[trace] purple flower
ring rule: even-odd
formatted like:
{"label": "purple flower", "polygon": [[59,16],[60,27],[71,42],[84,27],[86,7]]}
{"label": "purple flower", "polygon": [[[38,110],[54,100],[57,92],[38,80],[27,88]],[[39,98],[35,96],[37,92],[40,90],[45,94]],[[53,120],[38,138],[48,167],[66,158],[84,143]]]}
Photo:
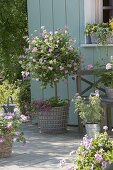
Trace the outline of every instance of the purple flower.
{"label": "purple flower", "polygon": [[70,167],[68,167],[67,170],[74,170],[74,166]]}
{"label": "purple flower", "polygon": [[7,128],[10,129],[12,126],[12,122],[10,122],[7,124]]}
{"label": "purple flower", "polygon": [[15,135],[18,136],[21,134],[18,130],[16,133],[15,131]]}
{"label": "purple flower", "polygon": [[9,117],[7,114],[4,118],[8,120],[13,119],[13,116],[9,115]]}
{"label": "purple flower", "polygon": [[103,161],[102,164],[102,169],[106,169],[107,168],[107,164],[109,164],[105,161]]}
{"label": "purple flower", "polygon": [[103,159],[102,155],[98,154],[95,154],[95,158],[100,162],[104,160]]}
{"label": "purple flower", "polygon": [[86,136],[84,137],[83,138],[83,143],[82,143],[85,147],[85,149],[89,150],[91,148],[92,144],[92,139],[88,139],[88,137]]}

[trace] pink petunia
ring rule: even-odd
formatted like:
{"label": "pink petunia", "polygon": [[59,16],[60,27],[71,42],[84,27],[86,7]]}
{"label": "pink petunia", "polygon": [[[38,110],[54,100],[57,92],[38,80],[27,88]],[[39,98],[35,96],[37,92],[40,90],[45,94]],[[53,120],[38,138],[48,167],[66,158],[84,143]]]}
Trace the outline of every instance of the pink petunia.
{"label": "pink petunia", "polygon": [[111,63],[107,63],[106,68],[106,70],[112,69],[112,64]]}

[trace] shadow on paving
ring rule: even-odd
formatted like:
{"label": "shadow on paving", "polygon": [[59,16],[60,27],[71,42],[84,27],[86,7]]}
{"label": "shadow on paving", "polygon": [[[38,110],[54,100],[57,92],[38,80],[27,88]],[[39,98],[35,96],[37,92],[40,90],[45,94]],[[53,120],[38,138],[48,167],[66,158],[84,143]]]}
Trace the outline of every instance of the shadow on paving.
{"label": "shadow on paving", "polygon": [[24,146],[20,143],[15,143],[13,146],[13,151],[11,157],[7,158],[4,158],[0,159],[0,167],[6,167],[6,170],[7,170],[7,167],[15,165],[18,167],[37,167],[37,166],[46,169],[44,168],[49,167],[51,170],[51,167],[56,166],[57,168],[60,159],[64,157],[67,157],[72,150],[77,149],[79,145],[81,140],[82,140],[83,134],[78,134],[77,128],[68,127],[68,133],[56,135],[44,134],[39,133],[37,126],[26,123],[27,124],[24,124],[22,128],[25,134],[27,141],[27,142]]}

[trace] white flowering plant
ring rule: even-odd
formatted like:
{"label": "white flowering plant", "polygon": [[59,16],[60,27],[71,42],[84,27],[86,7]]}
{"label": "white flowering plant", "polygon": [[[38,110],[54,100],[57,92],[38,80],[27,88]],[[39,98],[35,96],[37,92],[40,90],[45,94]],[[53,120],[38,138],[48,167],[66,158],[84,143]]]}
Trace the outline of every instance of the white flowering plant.
{"label": "white flowering plant", "polygon": [[102,59],[101,61],[101,65],[99,61],[96,63],[96,66],[94,66],[94,74],[98,77],[100,78],[100,82],[104,84],[106,86],[110,88],[113,88],[113,56],[111,56],[111,61],[110,62],[106,62],[106,61]]}
{"label": "white flowering plant", "polygon": [[[111,168],[110,166],[112,162],[113,164],[113,139],[109,137],[107,132],[105,131],[109,128],[106,126],[102,127],[104,128],[105,132],[98,134],[96,134],[95,138],[93,138],[89,139],[87,135],[84,136],[80,146],[79,146],[77,150],[73,150],[70,154],[70,157],[60,161],[60,165],[63,166],[66,164],[66,159],[67,159],[69,163],[68,164],[70,167],[69,167],[65,170],[104,170],[108,167],[110,167],[106,170],[110,169],[109,170],[113,169],[113,167]],[[70,165],[71,163],[71,166]]]}
{"label": "white flowering plant", "polygon": [[24,144],[26,141],[24,135],[24,134],[25,133],[21,132],[20,127],[22,123],[23,122],[27,121],[27,117],[26,116],[17,114],[16,107],[15,110],[13,113],[7,112],[9,113],[0,113],[0,144],[2,144],[4,142],[11,142],[12,144],[13,140],[16,140],[18,142],[22,141]]}
{"label": "white flowering plant", "polygon": [[54,82],[58,82],[60,79],[64,79],[68,76],[66,75],[74,74],[78,68],[80,64],[80,59],[78,50],[72,45],[74,45],[74,41],[70,36],[68,30],[66,29],[63,30],[59,29],[53,33],[54,32],[49,32],[44,28],[46,27],[41,27],[41,31],[37,36],[37,34],[33,37],[27,38],[27,42],[29,45],[29,49],[25,50],[25,55],[24,55],[20,58],[20,62],[24,70],[25,71],[21,73],[24,75],[24,78],[29,75],[29,71],[32,74],[32,78],[37,78],[37,79],[42,81],[43,88],[44,87],[46,87],[49,83],[52,87],[54,83]]}
{"label": "white flowering plant", "polygon": [[88,98],[82,97],[78,94],[76,94],[72,101],[74,102],[75,108],[75,112],[78,112],[80,117],[83,121],[83,123],[98,123],[100,121],[101,117],[101,113],[103,109],[102,110],[101,103],[101,99],[99,95],[99,91],[97,89],[95,93],[91,93]]}

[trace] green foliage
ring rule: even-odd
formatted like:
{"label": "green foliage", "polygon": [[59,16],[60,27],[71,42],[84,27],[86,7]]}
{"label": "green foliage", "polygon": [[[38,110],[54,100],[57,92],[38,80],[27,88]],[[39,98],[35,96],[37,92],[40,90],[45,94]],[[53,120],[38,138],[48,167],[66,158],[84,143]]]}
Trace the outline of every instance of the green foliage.
{"label": "green foliage", "polygon": [[25,42],[23,38],[23,36],[27,35],[27,4],[26,0],[0,0],[0,64],[1,62],[0,69],[1,75],[4,75],[5,79],[7,79],[11,82],[13,82],[21,77],[21,67],[18,61],[19,59],[19,55],[23,53],[23,48],[25,44]]}
{"label": "green foliage", "polygon": [[98,61],[95,66],[94,68],[95,68],[94,74],[98,77],[99,77],[101,83],[102,83],[106,86],[112,88],[113,88],[113,59],[111,55],[111,60],[112,61],[108,62],[105,60],[101,59],[101,61]]}
{"label": "green foliage", "polygon": [[13,100],[13,104],[14,102],[18,107],[19,105],[19,103],[18,96],[20,92],[20,88],[18,87],[14,84],[9,84],[8,80],[4,81],[3,82],[0,86],[0,105],[7,104],[8,97],[11,96],[12,96]]}
{"label": "green foliage", "polygon": [[98,24],[97,27],[96,35],[98,44],[107,44],[108,43],[108,39],[112,36],[112,32],[111,28],[110,28],[108,23],[100,23],[102,24]]}
{"label": "green foliage", "polygon": [[53,107],[58,107],[68,105],[69,101],[70,100],[64,99],[65,100],[58,98],[60,97],[52,97],[49,99],[45,101],[48,101],[52,108]]}
{"label": "green foliage", "polygon": [[88,36],[89,35],[93,35],[91,34],[95,35],[95,37],[97,41],[98,44],[104,44],[102,45],[106,44],[111,43],[113,38],[112,35],[112,24],[113,26],[112,21],[113,20],[109,21],[109,23],[102,23],[104,22],[97,24],[91,24],[89,22],[86,26],[85,30],[85,34]]}
{"label": "green foliage", "polygon": [[32,78],[36,78],[42,81],[42,82],[44,86],[42,87],[46,87],[49,83],[52,87],[55,81],[57,83],[61,78],[65,79],[68,75],[72,74],[76,74],[75,73],[78,68],[80,64],[80,58],[78,52],[79,51],[72,46],[74,42],[71,38],[67,30],[63,30],[59,29],[58,31],[55,31],[55,33],[49,32],[43,27],[41,27],[41,32],[38,36],[36,32],[34,37],[28,38],[27,41],[29,44],[29,49],[26,50],[25,55],[20,61],[22,67],[25,71],[25,73],[29,72],[32,74]]}
{"label": "green foliage", "polygon": [[19,83],[20,88],[20,92],[18,98],[18,100],[20,108],[21,113],[28,115],[29,115],[29,112],[31,108],[31,96],[30,81],[28,80],[24,81],[23,81]]}
{"label": "green foliage", "polygon": [[75,96],[75,98],[73,99],[75,106],[75,113],[76,111],[79,112],[79,114],[84,123],[98,123],[96,122],[100,121],[101,113],[102,109],[101,104],[101,100],[98,94],[92,93],[91,93],[88,99],[84,98],[83,98],[80,96],[79,95]]}
{"label": "green foliage", "polygon": [[87,36],[92,34],[96,32],[97,30],[97,24],[93,24],[87,23],[85,30],[85,33]]}

